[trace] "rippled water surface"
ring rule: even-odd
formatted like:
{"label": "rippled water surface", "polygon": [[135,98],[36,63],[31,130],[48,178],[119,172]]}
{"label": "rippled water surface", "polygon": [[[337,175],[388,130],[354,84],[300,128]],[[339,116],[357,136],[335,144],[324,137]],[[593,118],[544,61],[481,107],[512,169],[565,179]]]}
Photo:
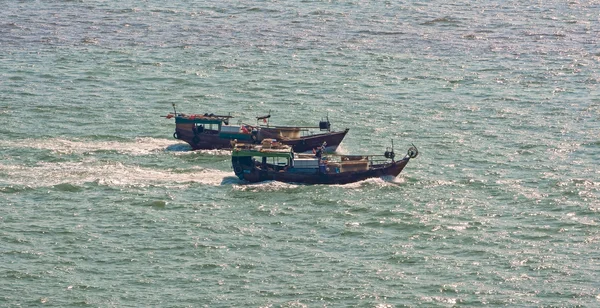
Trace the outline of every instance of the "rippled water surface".
{"label": "rippled water surface", "polygon": [[[8,1],[0,13],[0,201],[0,306],[105,307],[395,307],[568,306],[597,307],[600,303],[600,167],[600,41],[600,4],[596,1],[427,1],[423,2],[319,1],[166,2],[128,1]],[[184,113],[231,113],[246,123],[271,111],[273,124],[310,126],[328,115],[335,129],[351,128],[339,152],[382,154],[393,138],[396,151],[404,153],[413,142],[421,152],[397,178],[374,179],[342,186],[298,185],[273,182],[246,185],[234,176],[227,151],[190,151],[187,145],[172,138],[175,122],[161,117],[172,111],[172,102]]]}

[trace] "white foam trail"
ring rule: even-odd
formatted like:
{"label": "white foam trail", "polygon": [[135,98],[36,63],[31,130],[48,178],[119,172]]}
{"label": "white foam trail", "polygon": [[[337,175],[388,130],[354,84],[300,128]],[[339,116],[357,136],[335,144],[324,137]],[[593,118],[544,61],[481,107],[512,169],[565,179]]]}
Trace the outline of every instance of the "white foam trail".
{"label": "white foam trail", "polygon": [[241,191],[254,191],[258,192],[271,191],[275,191],[293,188],[299,187],[297,184],[293,184],[275,181],[264,181],[266,182],[253,183],[249,183],[234,185],[234,189]]}
{"label": "white foam trail", "polygon": [[61,138],[39,139],[24,139],[16,141],[0,141],[0,147],[23,148],[31,148],[51,151],[58,154],[80,154],[97,152],[102,151],[115,151],[119,153],[138,156],[151,154],[163,151],[173,152],[177,155],[184,155],[196,153],[200,153],[208,155],[221,156],[231,155],[231,150],[202,150],[192,151],[191,146],[184,142],[170,139],[162,139],[147,137],[138,137],[130,141],[98,141],[80,140],[76,139],[70,140]]}
{"label": "white foam trail", "polygon": [[219,156],[231,156],[231,151],[229,150],[198,150],[194,152],[198,152],[203,154]]}
{"label": "white foam trail", "polygon": [[355,189],[367,185],[376,185],[380,187],[385,187],[398,186],[405,183],[405,179],[399,177],[387,176],[377,178],[372,178],[366,179],[362,181],[352,183],[336,185],[335,186],[351,189]]}
{"label": "white foam trail", "polygon": [[[289,183],[274,181],[264,181],[266,182],[252,183],[248,183],[240,182],[240,184],[234,185],[234,189],[242,191],[272,191],[283,190],[303,186],[303,184]],[[406,179],[389,176],[380,178],[372,178],[357,182],[345,184],[335,184],[330,186],[340,187],[350,189],[357,189],[367,185],[376,185],[380,187],[394,187],[404,183]],[[305,186],[311,186],[309,183]]]}
{"label": "white foam trail", "polygon": [[347,149],[345,147],[343,143],[340,143],[337,148],[335,152],[335,153],[345,155],[349,154]]}
{"label": "white foam trail", "polygon": [[71,140],[59,138],[39,139],[28,139],[5,141],[0,141],[0,147],[12,147],[31,148],[45,150],[49,150],[59,154],[88,153],[102,151],[113,151],[133,155],[147,155],[159,151],[163,151],[176,146],[180,149],[186,148],[186,144],[183,144],[179,141],[146,137],[139,137],[129,142],[125,141],[92,141],[75,139]]}
{"label": "white foam trail", "polygon": [[33,167],[18,165],[6,165],[0,164],[0,172],[8,175],[8,182],[14,185],[21,185],[31,187],[44,187],[67,183],[74,185],[81,185],[85,183],[95,182],[101,185],[123,187],[145,187],[151,185],[169,187],[184,187],[194,183],[216,186],[220,185],[229,178],[233,177],[235,173],[218,170],[196,167],[192,167],[182,172],[176,172],[182,170],[160,170],[127,165],[117,162],[100,162],[92,160],[78,162],[46,163],[41,163]]}

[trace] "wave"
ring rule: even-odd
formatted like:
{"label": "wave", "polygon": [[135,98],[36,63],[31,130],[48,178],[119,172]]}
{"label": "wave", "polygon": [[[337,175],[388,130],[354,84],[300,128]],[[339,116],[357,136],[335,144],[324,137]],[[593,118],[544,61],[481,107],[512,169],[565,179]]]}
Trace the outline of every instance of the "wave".
{"label": "wave", "polygon": [[[61,191],[71,192],[80,191],[81,187],[89,183],[114,187],[143,187],[152,186],[175,187],[184,187],[194,183],[199,184],[216,186],[227,184],[227,179],[233,177],[233,172],[197,167],[193,167],[185,169],[167,169],[163,170],[147,168],[115,162],[97,161],[90,159],[82,162],[62,162],[56,163],[42,162],[35,166],[9,165],[0,164],[0,172],[7,175],[7,181],[10,187],[17,187],[21,186],[33,188],[42,187],[53,187]],[[6,192],[12,192],[11,188]]]}
{"label": "wave", "polygon": [[0,193],[12,194],[13,193],[18,193],[30,190],[33,188],[26,185],[6,185],[8,186],[0,187]]}
{"label": "wave", "polygon": [[218,156],[224,156],[231,155],[231,150],[194,150],[186,143],[169,139],[164,139],[148,137],[138,137],[127,141],[100,141],[73,139],[72,140],[61,138],[37,139],[23,139],[14,141],[0,140],[0,147],[13,148],[28,148],[51,151],[57,154],[84,154],[98,152],[113,152],[130,155],[138,156],[149,155],[163,151],[172,153],[176,155],[182,155],[196,153]]}
{"label": "wave", "polygon": [[[132,155],[146,155],[154,153],[158,151],[185,151],[186,145],[174,140],[153,138],[149,137],[138,137],[130,141],[99,141],[74,139],[72,140],[61,138],[36,139],[6,140],[0,141],[0,147],[21,148],[31,148],[43,150],[48,150],[60,154],[82,154],[95,152],[112,151]],[[191,149],[188,145],[187,150]]]}
{"label": "wave", "polygon": [[274,181],[267,181],[255,183],[249,183],[237,180],[237,183],[233,182],[235,190],[244,191],[253,191],[257,192],[274,191],[293,189],[306,186],[307,187],[321,186],[338,187],[349,189],[355,189],[365,187],[374,187],[378,188],[389,187],[395,187],[407,182],[402,178],[398,177],[386,176],[387,177],[376,178],[372,178],[357,182],[345,184],[333,184],[317,185],[297,183],[289,183]]}
{"label": "wave", "polygon": [[299,185],[297,184],[280,182],[276,181],[263,181],[265,182],[253,183],[240,183],[234,186],[234,190],[244,191],[263,192],[272,191],[276,191],[299,187]]}
{"label": "wave", "polygon": [[347,184],[331,185],[344,188],[353,189],[365,187],[375,187],[379,188],[400,186],[406,182],[406,180],[400,176],[396,177],[392,176],[385,176],[383,177],[366,179],[362,181]]}

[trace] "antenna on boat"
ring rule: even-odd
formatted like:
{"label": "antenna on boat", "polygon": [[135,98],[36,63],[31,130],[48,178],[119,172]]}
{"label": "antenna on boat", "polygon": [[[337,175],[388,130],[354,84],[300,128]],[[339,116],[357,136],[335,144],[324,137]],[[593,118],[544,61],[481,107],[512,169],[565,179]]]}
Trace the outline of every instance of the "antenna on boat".
{"label": "antenna on boat", "polygon": [[391,141],[391,151],[390,148],[386,148],[386,150],[384,154],[385,157],[391,159],[394,161],[395,154],[393,148],[393,138]]}
{"label": "antenna on boat", "polygon": [[175,103],[172,103],[172,106],[174,110],[174,114],[177,115],[176,108],[176,107]]}

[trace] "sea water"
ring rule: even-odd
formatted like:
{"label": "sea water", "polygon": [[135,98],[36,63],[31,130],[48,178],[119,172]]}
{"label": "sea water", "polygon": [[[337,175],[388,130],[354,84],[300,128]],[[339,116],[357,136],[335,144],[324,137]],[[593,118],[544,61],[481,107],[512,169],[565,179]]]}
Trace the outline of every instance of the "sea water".
{"label": "sea water", "polygon": [[[0,20],[0,306],[97,307],[360,307],[600,306],[600,167],[600,80],[599,3],[595,1],[174,1],[4,1]],[[271,113],[271,124],[313,126],[328,116],[334,130],[351,129],[337,152],[351,154],[382,154],[392,143],[398,158],[414,143],[420,153],[397,178],[372,179],[347,185],[303,185],[274,182],[247,184],[234,177],[228,151],[191,151],[188,145],[172,138],[175,121],[162,117],[173,111],[172,103],[178,112],[232,114],[236,123],[256,124],[255,117]]]}

